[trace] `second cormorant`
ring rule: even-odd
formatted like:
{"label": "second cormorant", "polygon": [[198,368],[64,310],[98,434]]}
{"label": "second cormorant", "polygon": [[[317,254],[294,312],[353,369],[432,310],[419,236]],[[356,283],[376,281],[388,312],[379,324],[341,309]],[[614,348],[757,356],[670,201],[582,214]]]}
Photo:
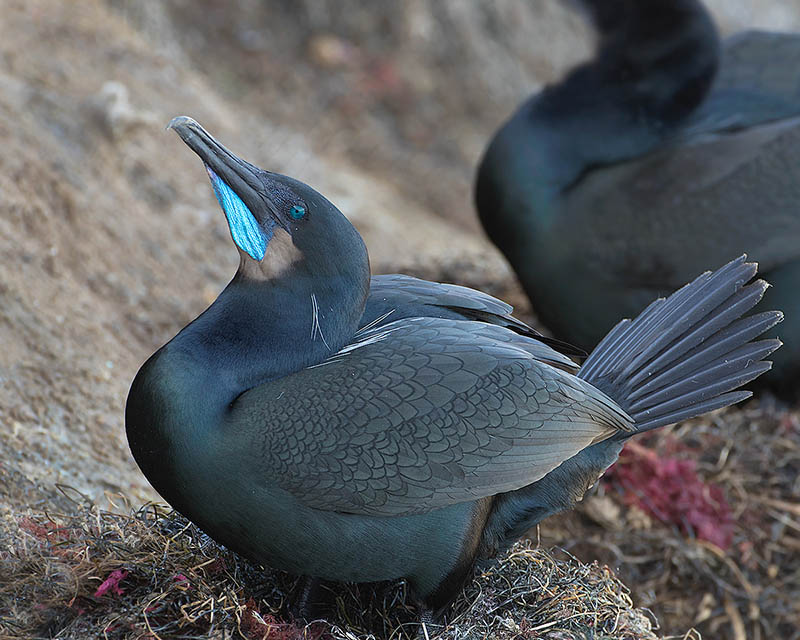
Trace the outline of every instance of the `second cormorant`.
{"label": "second cormorant", "polygon": [[596,56],[527,100],[497,132],[484,154],[476,179],[475,201],[484,230],[510,261],[542,322],[558,337],[589,351],[621,317],[634,317],[656,296],[668,294],[709,265],[721,264],[743,253],[758,261],[761,273],[773,284],[763,303],[787,313],[780,334],[786,345],[775,356],[775,370],[766,376],[773,384],[796,387],[800,366],[800,51],[800,35],[748,31],[720,42],[709,14],[698,0],[582,0],[600,35]]}

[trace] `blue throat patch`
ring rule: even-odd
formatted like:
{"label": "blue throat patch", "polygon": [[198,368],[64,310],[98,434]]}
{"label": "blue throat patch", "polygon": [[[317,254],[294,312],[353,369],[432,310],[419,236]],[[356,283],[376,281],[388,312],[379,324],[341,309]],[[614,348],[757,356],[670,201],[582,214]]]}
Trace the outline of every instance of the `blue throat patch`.
{"label": "blue throat patch", "polygon": [[226,216],[232,238],[236,245],[256,261],[261,261],[264,257],[268,243],[272,236],[273,222],[267,230],[262,228],[247,206],[241,199],[210,167],[206,166],[215,195]]}

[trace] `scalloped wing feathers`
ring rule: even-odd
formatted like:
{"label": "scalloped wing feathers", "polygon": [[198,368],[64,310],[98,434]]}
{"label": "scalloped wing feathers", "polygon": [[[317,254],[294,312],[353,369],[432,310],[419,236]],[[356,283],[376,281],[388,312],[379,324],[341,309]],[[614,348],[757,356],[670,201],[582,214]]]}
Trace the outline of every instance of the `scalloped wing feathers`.
{"label": "scalloped wing feathers", "polygon": [[633,427],[630,418],[609,398],[586,382],[547,364],[547,360],[565,358],[545,345],[524,338],[504,328],[480,323],[423,318],[401,320],[361,334],[359,339],[323,363],[252,389],[238,398],[228,418],[233,425],[260,425],[243,430],[254,474],[285,489],[308,507],[359,514],[394,516],[419,513],[519,488],[535,481],[586,446]]}

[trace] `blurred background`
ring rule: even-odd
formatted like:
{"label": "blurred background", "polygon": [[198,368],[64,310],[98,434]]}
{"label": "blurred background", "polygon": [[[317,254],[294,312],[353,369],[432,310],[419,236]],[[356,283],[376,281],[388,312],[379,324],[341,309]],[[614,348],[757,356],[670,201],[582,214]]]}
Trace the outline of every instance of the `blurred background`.
{"label": "blurred background", "polygon": [[[524,320],[536,319],[504,260],[481,233],[471,201],[471,182],[481,151],[495,129],[526,96],[591,54],[593,35],[580,15],[556,0],[459,0],[387,2],[288,0],[174,0],[170,2],[0,0],[0,443],[0,510],[9,524],[28,508],[58,508],[64,500],[55,485],[68,485],[98,501],[121,492],[135,505],[156,497],[131,459],[124,434],[123,409],[129,383],[144,360],[210,303],[234,273],[238,258],[200,162],[164,125],[175,115],[191,115],[236,153],[262,167],[296,176],[324,193],[353,221],[367,241],[374,272],[402,272],[481,288],[513,303]],[[795,410],[766,397],[659,436],[651,443],[663,458],[698,461],[685,483],[724,499],[727,511],[712,515],[729,533],[713,540],[678,522],[663,522],[623,495],[624,473],[615,471],[580,511],[542,524],[542,543],[562,545],[586,562],[596,558],[619,570],[637,604],[653,609],[668,634],[695,625],[708,638],[798,637],[800,586],[800,507],[796,502],[800,464],[800,423]],[[723,33],[749,28],[800,31],[800,0],[715,0],[709,4]]]}

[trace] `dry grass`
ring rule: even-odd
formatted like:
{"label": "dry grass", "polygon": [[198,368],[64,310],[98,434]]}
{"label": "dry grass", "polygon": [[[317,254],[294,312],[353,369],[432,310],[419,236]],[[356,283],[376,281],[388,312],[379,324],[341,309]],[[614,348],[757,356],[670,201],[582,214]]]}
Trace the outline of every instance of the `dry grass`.
{"label": "dry grass", "polygon": [[[660,460],[695,460],[698,480],[723,490],[734,526],[726,550],[701,538],[690,520],[661,522],[628,499],[613,471],[581,511],[549,521],[542,530],[580,557],[597,559],[619,569],[632,594],[603,564],[584,565],[567,553],[519,544],[494,566],[477,575],[456,602],[445,628],[428,628],[430,637],[451,640],[531,638],[566,639],[656,639],[654,618],[672,620],[669,631],[694,626],[708,639],[800,639],[800,508],[796,498],[800,484],[800,414],[767,397],[654,435],[646,441]],[[62,504],[61,513],[47,513],[40,507],[5,515],[0,556],[0,638],[258,638],[263,640],[387,638],[393,640],[416,638],[417,612],[402,583],[367,586],[330,585],[336,605],[327,622],[293,623],[288,605],[298,584],[292,576],[258,568],[220,547],[177,514],[151,504],[134,512],[104,511],[65,490],[73,502],[50,500],[45,505]],[[623,464],[643,454],[639,440]],[[682,638],[697,640],[701,635],[693,630]],[[645,486],[633,488],[646,500]]]}
{"label": "dry grass", "polygon": [[[682,424],[675,429],[656,432],[649,438],[635,441],[635,446],[644,443],[662,460],[676,459],[696,462],[697,473],[712,497],[720,489],[730,510],[729,517],[719,516],[720,528],[730,525],[730,543],[725,549],[703,538],[702,532],[691,525],[690,513],[664,523],[637,506],[622,506],[632,502],[613,472],[607,475],[597,496],[582,510],[596,522],[571,514],[548,524],[548,535],[555,534],[576,556],[599,559],[618,569],[623,580],[632,587],[636,603],[652,608],[659,619],[680,627],[696,626],[706,639],[723,638],[734,640],[797,640],[800,636],[800,412],[768,397]],[[612,514],[593,513],[597,503],[610,505]],[[645,502],[649,498],[642,485],[633,488]]]}
{"label": "dry grass", "polygon": [[[216,544],[178,514],[152,504],[128,514],[104,511],[81,500],[70,513],[33,512],[4,521],[6,547],[0,557],[0,636],[12,638],[239,638],[269,640],[319,639],[352,640],[372,638],[409,639],[417,637],[416,612],[403,583],[362,586],[342,585],[335,586],[335,609],[328,622],[293,623],[288,605],[298,580],[286,574],[256,567]],[[427,627],[430,637],[445,640],[533,638],[566,639],[655,639],[650,615],[634,607],[627,589],[606,566],[584,564],[563,552],[552,553],[520,542],[494,566],[478,574],[455,603],[446,627]]]}

